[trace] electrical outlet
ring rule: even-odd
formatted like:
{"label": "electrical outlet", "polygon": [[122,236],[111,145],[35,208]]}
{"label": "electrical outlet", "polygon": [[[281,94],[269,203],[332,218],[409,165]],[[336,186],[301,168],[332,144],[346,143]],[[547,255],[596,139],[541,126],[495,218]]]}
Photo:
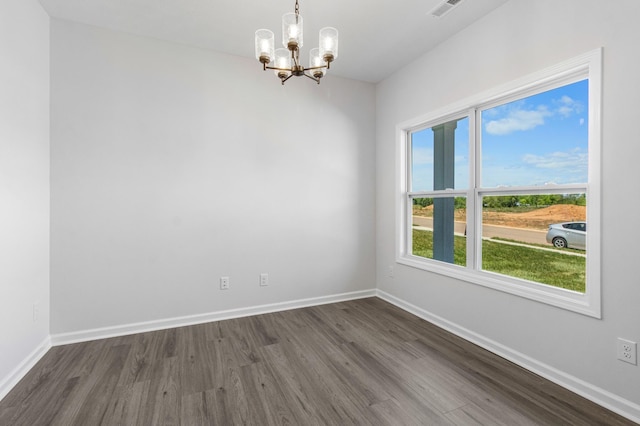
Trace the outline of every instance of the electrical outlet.
{"label": "electrical outlet", "polygon": [[622,361],[635,365],[637,365],[637,343],[627,340],[618,337],[617,344],[617,358]]}
{"label": "electrical outlet", "polygon": [[268,286],[269,284],[269,280],[268,273],[261,273],[260,276],[260,286]]}
{"label": "electrical outlet", "polygon": [[223,290],[229,289],[230,285],[230,281],[229,277],[221,277],[220,280],[220,289]]}
{"label": "electrical outlet", "polygon": [[394,267],[393,265],[389,265],[388,268],[388,277],[390,278],[394,278]]}

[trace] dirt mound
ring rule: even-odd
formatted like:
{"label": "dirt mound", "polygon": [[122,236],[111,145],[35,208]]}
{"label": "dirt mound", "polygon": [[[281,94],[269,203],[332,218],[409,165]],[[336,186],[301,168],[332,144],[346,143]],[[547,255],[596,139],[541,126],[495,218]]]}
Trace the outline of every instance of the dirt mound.
{"label": "dirt mound", "polygon": [[558,221],[582,221],[586,220],[586,208],[585,206],[558,204],[524,213],[517,213],[520,217],[533,219],[542,218],[548,219],[553,218],[558,219]]}
{"label": "dirt mound", "polygon": [[[483,213],[483,223],[487,224],[530,229],[546,230],[550,224],[563,222],[578,221],[586,221],[586,206],[568,205],[563,204],[539,208],[522,212],[505,212],[489,211],[485,210]],[[433,215],[433,205],[425,207],[414,206],[413,213],[414,215],[430,217]],[[465,209],[455,209],[455,221],[463,221],[467,218]]]}
{"label": "dirt mound", "polygon": [[485,211],[483,214],[483,222],[487,224],[499,225],[512,227],[533,229],[546,230],[550,224],[563,222],[578,221],[582,221],[586,220],[586,206],[568,205],[555,205],[521,213],[515,212],[497,212]]}

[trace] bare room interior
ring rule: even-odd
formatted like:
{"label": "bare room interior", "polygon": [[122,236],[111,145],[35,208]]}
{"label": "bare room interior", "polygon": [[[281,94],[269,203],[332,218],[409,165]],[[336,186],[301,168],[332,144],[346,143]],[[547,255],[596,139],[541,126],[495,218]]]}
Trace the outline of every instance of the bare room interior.
{"label": "bare room interior", "polygon": [[411,425],[640,424],[640,371],[636,346],[640,339],[640,290],[635,253],[639,144],[633,127],[639,113],[640,3],[634,0],[427,0],[391,1],[285,0],[240,2],[228,0],[2,0],[0,10],[0,425],[197,424]]}

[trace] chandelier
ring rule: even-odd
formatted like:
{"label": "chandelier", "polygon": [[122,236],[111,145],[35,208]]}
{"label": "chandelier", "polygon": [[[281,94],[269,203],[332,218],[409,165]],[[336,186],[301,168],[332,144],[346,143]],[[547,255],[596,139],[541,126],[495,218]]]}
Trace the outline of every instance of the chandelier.
{"label": "chandelier", "polygon": [[[338,30],[331,27],[322,28],[319,33],[319,47],[310,50],[309,65],[306,69],[299,60],[300,49],[303,45],[303,20],[299,13],[299,7],[298,0],[295,0],[295,13],[285,13],[282,18],[282,40],[283,48],[274,49],[274,33],[267,29],[258,29],[255,34],[255,56],[263,65],[263,70],[274,70],[276,75],[280,78],[282,85],[293,76],[305,76],[319,83],[321,78],[325,75],[331,64],[338,56]],[[274,65],[270,65],[273,61]]]}

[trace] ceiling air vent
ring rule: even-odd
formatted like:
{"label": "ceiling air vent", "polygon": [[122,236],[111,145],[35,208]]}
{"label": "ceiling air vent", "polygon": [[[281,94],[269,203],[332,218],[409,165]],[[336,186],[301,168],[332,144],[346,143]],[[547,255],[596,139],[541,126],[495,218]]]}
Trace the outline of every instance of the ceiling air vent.
{"label": "ceiling air vent", "polygon": [[429,14],[434,17],[439,18],[443,17],[446,14],[452,10],[455,6],[459,4],[462,0],[446,0],[435,7]]}

